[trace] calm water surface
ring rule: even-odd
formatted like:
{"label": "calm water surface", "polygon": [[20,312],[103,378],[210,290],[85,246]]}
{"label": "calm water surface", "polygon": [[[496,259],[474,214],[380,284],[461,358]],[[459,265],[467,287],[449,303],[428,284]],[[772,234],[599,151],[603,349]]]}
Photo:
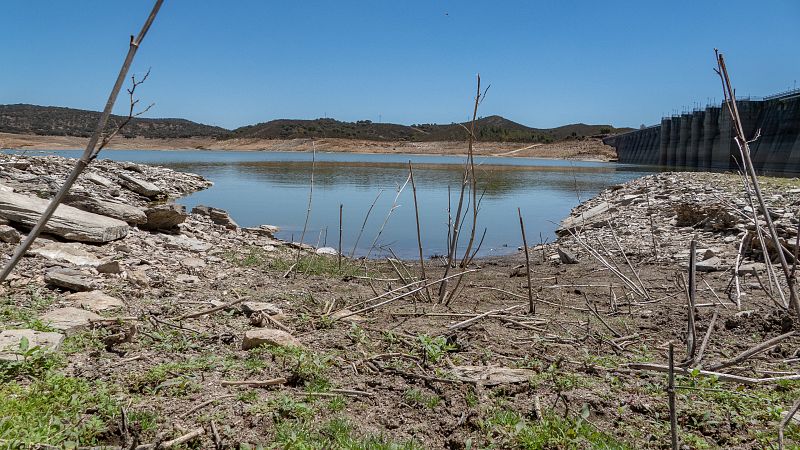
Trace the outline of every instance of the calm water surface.
{"label": "calm water surface", "polygon": [[[398,194],[408,177],[408,160],[413,162],[424,249],[427,256],[446,253],[449,187],[454,211],[463,172],[464,157],[338,153],[316,153],[311,214],[304,241],[313,245],[338,247],[339,205],[343,205],[343,250],[350,254],[371,204],[378,198],[367,222],[355,255],[365,255],[376,242],[370,256],[385,256],[389,248],[402,258],[413,258],[417,253],[416,230],[413,197],[410,183]],[[578,202],[594,195],[607,186],[624,182],[645,174],[646,168],[621,164],[516,158],[476,157],[479,188],[482,195],[478,220],[479,234],[487,230],[479,256],[512,253],[522,244],[516,208],[521,208],[529,241],[552,240],[558,223]],[[223,208],[242,226],[275,225],[281,227],[280,238],[299,241],[306,215],[312,170],[312,153],[285,152],[179,151],[117,151],[103,151],[101,158],[159,165],[182,171],[197,173],[213,181],[214,187],[177,200],[189,208],[201,204]],[[53,153],[77,158],[79,151],[58,151]],[[385,220],[386,225],[377,240],[375,239]]]}

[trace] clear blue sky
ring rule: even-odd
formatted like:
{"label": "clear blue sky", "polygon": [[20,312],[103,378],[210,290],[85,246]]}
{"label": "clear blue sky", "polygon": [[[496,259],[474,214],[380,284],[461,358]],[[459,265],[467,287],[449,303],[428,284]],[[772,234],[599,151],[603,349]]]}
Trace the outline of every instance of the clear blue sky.
{"label": "clear blue sky", "polygon": [[[479,115],[499,114],[530,126],[549,127],[576,122],[634,126],[657,123],[661,116],[720,95],[720,83],[712,71],[714,46],[725,52],[739,95],[766,95],[792,87],[800,77],[800,0],[730,1],[506,1],[484,2],[459,0],[393,1],[213,1],[167,0],[134,62],[134,72],[142,73],[152,66],[151,80],[140,88],[142,103],[156,102],[148,117],[180,117],[230,128],[280,118],[314,118],[326,116],[344,120],[368,119],[399,123],[447,123],[467,119],[477,72],[491,88]],[[137,33],[151,6],[151,1],[73,1],[3,0],[0,37],[0,103],[29,103],[101,110],[127,47],[128,35]]]}

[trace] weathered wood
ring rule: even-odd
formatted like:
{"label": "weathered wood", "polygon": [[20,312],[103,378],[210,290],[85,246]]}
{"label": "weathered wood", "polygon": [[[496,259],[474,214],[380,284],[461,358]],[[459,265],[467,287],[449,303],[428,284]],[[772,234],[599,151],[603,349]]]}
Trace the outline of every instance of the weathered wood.
{"label": "weathered wood", "polygon": [[[71,240],[85,242],[103,243],[120,239],[126,236],[128,232],[128,226],[125,222],[112,218],[88,212],[66,205],[59,205],[52,217],[43,228],[44,232]],[[9,192],[0,191],[0,216],[28,227],[33,227],[48,207],[49,201],[41,198]]]}

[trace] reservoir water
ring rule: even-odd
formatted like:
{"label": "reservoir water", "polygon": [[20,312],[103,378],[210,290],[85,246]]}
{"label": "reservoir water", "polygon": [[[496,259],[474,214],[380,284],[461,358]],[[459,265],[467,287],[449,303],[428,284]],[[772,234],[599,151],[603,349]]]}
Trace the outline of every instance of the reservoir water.
{"label": "reservoir water", "polygon": [[[389,248],[401,258],[414,258],[418,251],[413,196],[410,182],[400,191],[408,177],[408,160],[413,164],[425,256],[446,254],[447,249],[448,187],[454,214],[464,167],[464,157],[384,154],[318,153],[316,157],[311,210],[304,243],[337,248],[339,231],[339,205],[343,207],[343,248],[345,255],[350,253],[363,226],[363,232],[355,252],[356,256],[380,257],[389,254]],[[558,223],[573,207],[609,186],[644,175],[648,169],[625,164],[518,158],[475,157],[479,196],[478,239],[487,230],[478,256],[507,254],[515,251],[521,244],[517,207],[522,210],[529,244],[553,240]],[[112,150],[101,153],[101,158],[159,165],[204,176],[214,182],[214,187],[177,200],[188,208],[202,204],[226,209],[241,226],[276,225],[281,228],[278,237],[299,242],[306,218],[312,171],[312,154],[304,152],[168,151]],[[79,151],[38,152],[27,151],[29,155],[48,153],[77,158]],[[374,205],[365,226],[364,220],[374,201]]]}

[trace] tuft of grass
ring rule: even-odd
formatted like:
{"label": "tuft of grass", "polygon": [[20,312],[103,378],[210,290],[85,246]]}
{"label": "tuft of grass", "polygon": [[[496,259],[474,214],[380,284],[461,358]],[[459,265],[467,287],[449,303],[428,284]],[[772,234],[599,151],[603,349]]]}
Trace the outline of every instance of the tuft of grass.
{"label": "tuft of grass", "polygon": [[529,421],[517,412],[509,409],[497,408],[480,424],[490,441],[497,442],[499,448],[544,449],[567,448],[584,448],[612,450],[632,448],[618,441],[611,436],[597,430],[585,420],[588,416],[588,410],[585,406],[579,417],[575,419],[548,415],[537,421]]}
{"label": "tuft of grass", "polygon": [[331,356],[316,353],[303,347],[291,346],[272,346],[264,345],[264,350],[268,352],[277,359],[281,360],[283,366],[291,372],[290,381],[293,384],[311,384],[318,390],[322,389],[328,385],[327,371],[331,366]]}
{"label": "tuft of grass", "polygon": [[258,267],[267,266],[269,262],[269,258],[266,253],[262,248],[255,246],[251,246],[247,248],[246,253],[241,253],[233,251],[228,251],[222,255],[224,259],[239,267]]}
{"label": "tuft of grass", "polygon": [[28,384],[20,384],[14,381],[0,385],[0,438],[10,443],[9,448],[24,447],[33,443],[41,443],[66,447],[73,447],[79,445],[96,445],[100,443],[100,438],[108,432],[119,411],[119,406],[113,397],[111,389],[106,385],[98,382],[92,383],[79,378],[68,377],[60,374],[49,373]]}
{"label": "tuft of grass", "polygon": [[37,346],[33,347],[29,347],[29,342],[24,337],[15,353],[21,358],[15,361],[0,361],[0,383],[22,378],[39,378],[45,375],[54,369],[64,365],[64,358],[58,354],[51,351],[45,350]]}
{"label": "tuft of grass", "polygon": [[211,357],[199,357],[180,362],[173,362],[161,364],[152,367],[143,373],[134,375],[129,383],[131,392],[141,392],[149,394],[154,394],[158,393],[162,395],[178,397],[187,395],[189,393],[198,391],[200,387],[189,375],[194,372],[200,372],[212,369],[218,365],[218,361]]}
{"label": "tuft of grass", "polygon": [[382,435],[363,435],[357,432],[355,428],[348,420],[341,418],[336,418],[321,424],[307,421],[283,421],[276,424],[274,440],[275,448],[291,450],[343,449],[354,450],[366,449],[373,450],[414,450],[423,448],[412,441],[400,442],[395,442]]}
{"label": "tuft of grass", "polygon": [[425,407],[429,409],[433,409],[441,403],[441,398],[435,394],[427,394],[418,389],[414,388],[407,390],[404,394],[404,399],[410,406],[416,406]]}
{"label": "tuft of grass", "polygon": [[348,259],[343,259],[341,269],[338,265],[338,258],[325,255],[305,255],[300,257],[299,262],[296,258],[288,257],[279,257],[271,261],[271,268],[285,273],[291,267],[296,264],[294,271],[298,274],[314,275],[326,277],[334,277],[336,278],[357,276],[365,274],[363,268]]}

